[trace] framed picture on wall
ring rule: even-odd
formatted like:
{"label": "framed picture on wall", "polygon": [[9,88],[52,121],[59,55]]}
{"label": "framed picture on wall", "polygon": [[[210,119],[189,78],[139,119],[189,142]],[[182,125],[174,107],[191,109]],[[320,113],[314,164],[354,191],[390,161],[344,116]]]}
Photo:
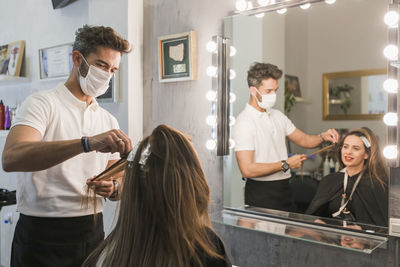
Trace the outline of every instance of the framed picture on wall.
{"label": "framed picture on wall", "polygon": [[120,94],[119,89],[119,76],[120,68],[119,70],[111,79],[109,83],[109,86],[106,92],[102,95],[97,97],[96,100],[99,102],[119,102],[120,98],[119,99]]}
{"label": "framed picture on wall", "polygon": [[16,41],[8,44],[8,53],[7,51],[8,57],[8,63],[7,70],[5,74],[11,76],[20,76],[20,74],[24,53],[25,43],[26,42],[22,40],[20,41]]}
{"label": "framed picture on wall", "polygon": [[183,33],[159,37],[159,70],[160,74],[159,78],[160,82],[172,82],[192,80],[197,80],[197,65],[196,42],[196,31],[190,31]]}
{"label": "framed picture on wall", "polygon": [[70,73],[73,67],[72,56],[73,44],[65,44],[51,47],[47,48],[39,49],[40,78],[41,79],[67,77]]}
{"label": "framed picture on wall", "polygon": [[287,90],[292,93],[295,97],[301,97],[300,85],[299,80],[297,76],[287,75],[285,75],[285,91]]}
{"label": "framed picture on wall", "polygon": [[1,74],[5,75],[7,73],[8,67],[9,58],[8,55],[8,44],[4,45],[0,45],[0,76]]}

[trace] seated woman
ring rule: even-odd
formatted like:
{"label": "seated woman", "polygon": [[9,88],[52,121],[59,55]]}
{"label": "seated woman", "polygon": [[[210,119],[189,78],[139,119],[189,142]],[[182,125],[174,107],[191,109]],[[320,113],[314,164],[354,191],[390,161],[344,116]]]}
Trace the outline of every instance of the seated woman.
{"label": "seated woman", "polygon": [[315,196],[305,213],[325,217],[331,217],[348,220],[351,218],[355,221],[362,223],[384,226],[388,226],[388,171],[384,160],[380,150],[377,138],[369,128],[363,126],[363,128],[351,131],[342,138],[338,144],[339,146],[338,157],[341,167],[346,167],[339,172],[331,174],[323,178],[319,185]]}
{"label": "seated woman", "polygon": [[97,249],[86,259],[83,266],[128,266],[155,267],[220,266],[226,267],[231,265],[226,255],[224,246],[221,240],[212,229],[208,215],[209,189],[197,154],[188,138],[182,133],[168,126],[161,125],[154,129],[151,135],[143,140],[138,147],[134,148],[128,157],[128,164],[126,168],[121,199],[119,217],[115,228]]}

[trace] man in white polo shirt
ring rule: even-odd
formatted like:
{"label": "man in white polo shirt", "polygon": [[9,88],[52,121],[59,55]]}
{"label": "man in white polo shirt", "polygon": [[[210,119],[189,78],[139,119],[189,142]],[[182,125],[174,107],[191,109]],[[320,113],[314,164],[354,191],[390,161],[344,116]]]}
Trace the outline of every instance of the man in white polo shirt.
{"label": "man in white polo shirt", "polygon": [[[102,211],[102,198],[118,199],[118,181],[91,182],[86,180],[97,175],[118,159],[119,155],[125,155],[132,149],[131,140],[121,131],[115,118],[108,112],[99,106],[94,98],[106,92],[113,74],[118,70],[122,54],[130,52],[131,48],[129,42],[121,37],[110,27],[86,25],[77,30],[72,55],[73,69],[67,81],[52,90],[38,92],[28,97],[19,110],[6,141],[2,159],[4,171],[15,171],[32,172],[32,176],[22,178],[17,181],[17,209],[21,214],[15,230],[12,248],[11,266],[52,266],[80,266],[87,256],[104,238]],[[95,221],[93,205],[82,206],[82,199],[85,195],[85,187],[87,183],[96,188],[98,213]]]}
{"label": "man in white polo shirt", "polygon": [[282,75],[282,71],[275,65],[263,63],[254,63],[249,69],[247,78],[250,95],[250,99],[244,110],[238,116],[232,134],[236,144],[235,148],[236,156],[242,176],[246,178],[245,193],[245,204],[253,206],[290,211],[295,211],[292,195],[289,187],[290,169],[299,168],[307,157],[303,155],[295,155],[288,158],[286,144],[286,136],[293,142],[301,147],[310,148],[316,147],[324,141],[337,142],[339,135],[334,129],[330,129],[318,135],[308,135],[296,128],[290,120],[281,112],[272,108],[275,104],[278,87],[278,81]]}

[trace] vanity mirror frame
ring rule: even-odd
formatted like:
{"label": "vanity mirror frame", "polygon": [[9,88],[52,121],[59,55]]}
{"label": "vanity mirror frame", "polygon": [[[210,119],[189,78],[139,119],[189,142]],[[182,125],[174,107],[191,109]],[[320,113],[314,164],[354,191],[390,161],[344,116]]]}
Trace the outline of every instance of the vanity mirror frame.
{"label": "vanity mirror frame", "polygon": [[322,96],[323,100],[323,120],[382,120],[384,114],[340,114],[329,114],[330,103],[329,86],[329,82],[331,79],[342,78],[348,78],[368,76],[377,75],[387,75],[387,69],[385,68],[383,69],[362,70],[354,71],[340,72],[328,73],[324,73],[322,77],[323,85],[323,92]]}
{"label": "vanity mirror frame", "polygon": [[[232,13],[229,17],[234,17],[239,15],[246,16],[252,16],[263,13],[267,13],[279,10],[285,8],[296,7],[308,3],[314,4],[313,3],[323,2],[323,0],[313,0],[309,1],[303,0],[278,0],[273,4],[262,6],[240,12],[236,11]],[[398,160],[388,160],[390,171],[390,182],[389,180],[390,195],[396,194],[400,194],[400,183],[399,186],[399,190],[395,190],[391,187],[393,184],[392,179],[396,173],[400,175],[400,168],[398,168]],[[397,131],[398,126],[396,127],[387,127],[387,144],[395,144],[399,148],[398,144]],[[400,103],[396,98],[400,98],[397,94],[388,94],[388,112],[397,112],[397,103]],[[393,61],[388,60],[387,67],[384,74],[388,74],[388,78],[398,79],[398,70],[391,64]],[[388,33],[388,39],[389,43],[398,43],[398,28],[389,28]],[[389,218],[392,219],[393,215],[398,218],[398,224],[400,225],[400,207],[398,214],[393,212],[394,207],[391,205],[395,204],[389,196]],[[388,0],[387,5],[389,10],[398,10],[400,2],[400,0]],[[394,234],[391,230],[391,221],[389,221],[389,228],[388,235],[400,236],[400,232]],[[379,119],[384,116],[378,113]],[[360,119],[358,116],[352,119]],[[398,158],[400,158],[400,154],[399,152]],[[226,207],[228,210],[230,207]],[[382,23],[384,23],[382,19]]]}

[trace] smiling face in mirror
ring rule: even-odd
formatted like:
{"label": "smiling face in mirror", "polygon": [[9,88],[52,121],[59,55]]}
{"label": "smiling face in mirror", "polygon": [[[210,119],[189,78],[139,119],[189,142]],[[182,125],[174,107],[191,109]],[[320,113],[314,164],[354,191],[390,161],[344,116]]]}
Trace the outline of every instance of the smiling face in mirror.
{"label": "smiling face in mirror", "polygon": [[[309,9],[303,10],[298,7],[289,8],[286,14],[282,15],[275,12],[266,13],[263,18],[239,15],[226,18],[224,22],[225,36],[230,38],[238,53],[231,59],[231,67],[238,75],[231,82],[232,91],[236,96],[236,101],[232,107],[232,112],[238,124],[238,116],[249,104],[249,90],[255,102],[262,102],[262,97],[247,84],[247,76],[250,66],[255,62],[271,63],[283,71],[281,79],[276,79],[278,87],[274,109],[280,112],[298,129],[305,133],[318,135],[330,128],[340,129],[344,132],[367,125],[378,137],[381,146],[386,143],[386,125],[380,120],[373,120],[366,118],[351,121],[344,118],[333,121],[326,121],[323,117],[323,86],[322,75],[328,73],[339,73],[363,70],[374,70],[386,68],[387,62],[381,52],[387,43],[387,29],[382,19],[387,10],[387,2],[379,0],[360,1],[356,0],[337,1],[334,5],[326,5],[323,1],[311,5]],[[317,154],[304,160],[302,166],[292,167],[287,178],[289,182],[283,189],[275,189],[276,195],[280,202],[286,202],[288,196],[283,190],[291,190],[297,213],[304,213],[310,204],[316,192],[317,187],[323,177],[323,164],[326,154]],[[224,167],[224,206],[239,207],[245,204],[245,185],[243,169],[238,163],[237,153],[228,160]],[[276,150],[284,150],[284,156],[274,159],[276,172],[282,172],[282,161],[288,159],[288,154],[309,155],[318,149],[311,149],[291,141],[285,142],[285,133],[283,139],[272,146],[264,148],[262,154]],[[346,111],[373,113],[377,110],[387,110],[381,104],[387,102],[384,98],[377,108],[367,99],[378,100],[378,96],[373,93],[382,91],[379,82],[369,81],[368,93],[364,92],[360,99],[365,99],[368,104],[363,110],[362,104],[356,103],[357,99],[351,95],[351,105]],[[340,104],[331,104],[332,113],[337,109],[338,115],[352,117],[339,108]],[[351,82],[340,78],[331,84],[337,87]],[[270,126],[263,140],[271,140],[270,135],[277,134]],[[328,153],[327,161],[332,157],[333,168],[328,168],[328,173],[337,165],[333,153]],[[297,96],[291,99],[285,96],[285,86]],[[260,154],[257,150],[253,155],[253,159],[257,158]],[[338,94],[337,99],[343,98],[345,94]],[[290,113],[284,106],[291,105]],[[249,132],[257,132],[247,128]],[[256,184],[255,188],[262,190]],[[358,83],[363,84],[362,78]],[[357,88],[351,92],[358,92]]]}
{"label": "smiling face in mirror", "polygon": [[364,161],[368,158],[368,154],[361,138],[355,135],[348,135],[344,140],[343,145],[341,149],[341,158],[343,163],[349,171],[351,169],[353,173],[359,173],[363,169],[364,165]]}

